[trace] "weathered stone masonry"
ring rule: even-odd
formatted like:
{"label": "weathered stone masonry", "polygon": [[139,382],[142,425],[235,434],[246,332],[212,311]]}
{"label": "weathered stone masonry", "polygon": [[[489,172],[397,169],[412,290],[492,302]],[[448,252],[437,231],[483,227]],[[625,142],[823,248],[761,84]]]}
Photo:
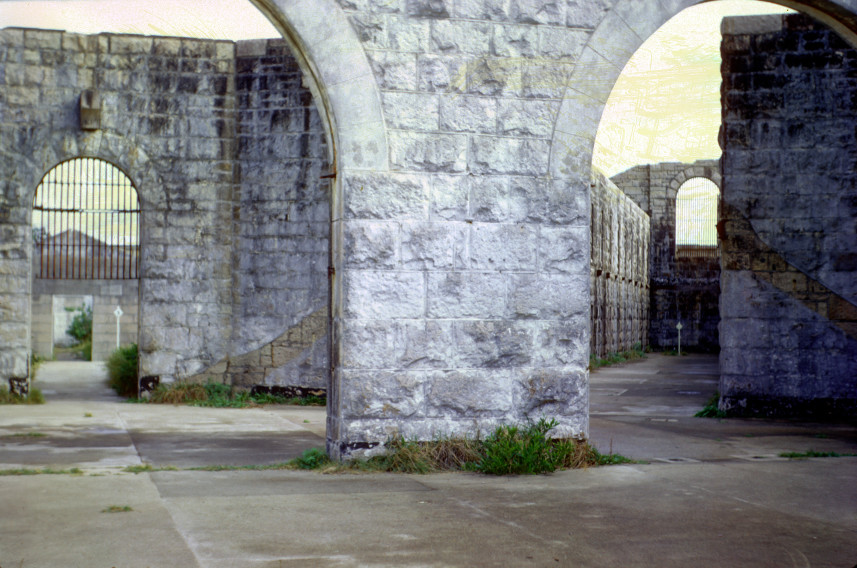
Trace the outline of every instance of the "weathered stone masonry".
{"label": "weathered stone masonry", "polygon": [[708,179],[721,187],[720,160],[701,160],[692,164],[666,163],[636,166],[611,178],[616,185],[650,216],[651,253],[648,280],[651,291],[649,313],[650,321],[648,333],[650,345],[656,348],[675,348],[677,344],[676,324],[682,323],[682,346],[698,350],[716,352],[719,348],[719,314],[720,272],[719,257],[703,258],[677,256],[676,233],[676,196],[681,185],[687,180],[699,177]]}
{"label": "weathered stone masonry", "polygon": [[[317,104],[330,160],[331,377],[328,410],[328,449],[336,457],[379,443],[394,433],[426,439],[434,435],[486,432],[496,424],[544,414],[559,419],[558,435],[585,435],[588,427],[588,385],[591,151],[601,112],[617,76],[632,53],[662,23],[697,0],[282,0],[255,0],[288,38]],[[236,240],[242,222],[234,210],[244,189],[227,158],[238,151],[232,44],[150,39],[69,39],[75,65],[64,62],[58,34],[15,32],[3,49],[0,233],[0,368],[4,378],[27,375],[29,310],[27,238],[31,192],[47,167],[67,157],[90,152],[131,171],[141,193],[150,282],[142,281],[141,334],[146,372],[176,378],[202,373],[231,354],[235,315],[254,311],[232,302],[237,288],[254,279],[236,274]],[[104,130],[90,136],[74,130],[76,98],[84,84],[104,91]],[[853,27],[856,4],[853,0],[805,0],[823,18]],[[278,330],[250,345],[262,361],[293,324],[283,317]],[[175,70],[163,68],[166,51],[179,57]],[[313,323],[296,335],[315,338]],[[146,55],[133,56],[132,44],[144,45]],[[39,91],[55,80],[58,92]]]}
{"label": "weathered stone masonry", "polygon": [[[4,231],[18,235],[18,245],[3,251],[2,272],[19,275],[2,288],[5,305],[13,304],[24,319],[29,311],[27,274],[20,273],[29,259],[29,212],[33,191],[42,175],[56,163],[75,156],[96,156],[117,164],[135,180],[143,206],[140,311],[141,373],[168,381],[192,378],[224,380],[237,386],[292,385],[324,388],[327,384],[327,288],[329,201],[324,133],[308,91],[302,87],[300,71],[281,40],[244,43],[236,56],[233,42],[109,35],[87,36],[46,31],[8,29],[2,32],[2,65],[5,101],[0,144],[3,154],[4,205]],[[102,99],[102,130],[83,133],[78,126],[77,101],[83,88],[98,90]],[[17,326],[1,348],[5,357],[13,357],[28,341]],[[9,375],[26,378],[26,351],[23,364]],[[266,359],[257,354],[268,346]]]}
{"label": "weathered stone masonry", "polygon": [[726,19],[723,24],[723,221],[724,225],[721,312],[721,406],[735,413],[851,417],[857,409],[857,159],[857,53],[828,28],[803,16]]}

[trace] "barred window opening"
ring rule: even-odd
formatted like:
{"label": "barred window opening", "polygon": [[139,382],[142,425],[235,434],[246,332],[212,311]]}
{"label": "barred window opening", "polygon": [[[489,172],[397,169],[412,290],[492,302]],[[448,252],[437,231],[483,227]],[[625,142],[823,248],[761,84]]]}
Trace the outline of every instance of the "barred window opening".
{"label": "barred window opening", "polygon": [[131,181],[119,168],[108,162],[93,158],[74,158],[56,166],[45,175],[35,192],[32,222],[34,249],[34,274],[37,278],[56,279],[136,279],[139,273],[139,228],[140,206],[138,195]]}
{"label": "barred window opening", "polygon": [[706,178],[697,177],[685,181],[678,190],[676,197],[676,257],[716,257],[719,253],[716,225],[718,220],[719,188],[714,182]]}

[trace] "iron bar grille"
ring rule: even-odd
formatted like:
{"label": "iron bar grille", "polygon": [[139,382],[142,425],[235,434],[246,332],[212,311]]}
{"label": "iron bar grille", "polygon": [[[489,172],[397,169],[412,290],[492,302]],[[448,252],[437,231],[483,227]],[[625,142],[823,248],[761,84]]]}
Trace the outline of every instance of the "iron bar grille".
{"label": "iron bar grille", "polygon": [[689,179],[681,185],[676,196],[676,258],[719,258],[719,248],[716,227],[718,219],[719,189],[714,182],[706,178],[697,177]]}
{"label": "iron bar grille", "polygon": [[37,278],[56,279],[136,279],[139,274],[139,227],[140,207],[138,195],[130,179],[118,168],[106,161],[92,158],[76,158],[57,165],[44,176],[35,192],[32,221],[34,248],[34,274]]}

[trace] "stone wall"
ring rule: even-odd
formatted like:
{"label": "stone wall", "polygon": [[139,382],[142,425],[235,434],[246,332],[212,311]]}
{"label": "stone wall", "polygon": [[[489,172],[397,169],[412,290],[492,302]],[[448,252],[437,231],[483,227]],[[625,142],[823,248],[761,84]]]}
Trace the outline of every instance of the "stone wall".
{"label": "stone wall", "polygon": [[604,176],[595,174],[593,178],[591,200],[591,313],[590,353],[599,357],[648,345],[649,311],[649,218],[636,204]]}
{"label": "stone wall", "polygon": [[681,338],[682,348],[710,352],[719,350],[718,326],[719,322],[720,265],[718,257],[684,257],[676,254],[676,196],[681,185],[687,180],[698,177],[709,179],[720,187],[721,181],[719,160],[701,160],[691,164],[673,162],[637,166],[614,176],[610,179],[640,207],[650,215],[651,233],[649,284],[650,288],[649,311],[650,316],[649,341],[653,348],[676,349],[678,338],[676,324],[682,323]]}
{"label": "stone wall", "polygon": [[[134,182],[141,200],[140,373],[167,381],[207,377],[202,372],[212,370],[212,378],[248,388],[257,384],[324,386],[328,371],[326,334],[329,201],[324,133],[308,90],[304,88],[294,60],[285,53],[282,41],[249,44],[237,58],[234,42],[103,34],[86,36],[53,31],[10,29],[0,31],[0,150],[2,162],[0,281],[0,365],[4,378],[26,378],[30,336],[30,211],[34,191],[44,173],[61,161],[80,156],[98,157],[118,165]],[[101,97],[99,130],[81,130],[78,105],[83,89],[94,89]],[[271,354],[277,341],[276,361],[261,361],[248,376],[246,360],[267,347]],[[97,320],[114,318],[111,314],[94,313]]]}
{"label": "stone wall", "polygon": [[[342,344],[337,360],[328,430],[331,439],[373,443],[396,433],[425,439],[440,434],[484,434],[500,423],[547,415],[559,420],[558,435],[584,435],[587,431],[589,292],[589,175],[564,178],[550,176],[551,139],[568,78],[590,32],[607,8],[600,2],[515,3],[410,1],[392,2],[340,2],[370,61],[387,127],[390,171],[351,171],[343,181],[342,264],[336,270],[341,282],[342,311],[333,315]],[[354,446],[341,446],[332,451],[349,452]]]}
{"label": "stone wall", "polygon": [[852,79],[857,69],[857,53],[830,29],[801,15],[723,20],[723,176],[724,224],[721,311],[721,407],[738,414],[790,415],[807,414],[817,418],[842,417],[853,419],[857,404],[857,208],[855,189],[857,185],[857,90]]}

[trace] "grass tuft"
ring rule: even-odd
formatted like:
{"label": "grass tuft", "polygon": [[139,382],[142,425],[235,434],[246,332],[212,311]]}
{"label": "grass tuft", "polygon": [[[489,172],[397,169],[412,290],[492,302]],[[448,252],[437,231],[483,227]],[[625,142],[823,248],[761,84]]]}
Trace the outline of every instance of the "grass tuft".
{"label": "grass tuft", "polygon": [[719,404],[720,396],[718,391],[710,398],[702,410],[701,410],[694,415],[695,417],[716,418],[721,419],[727,417],[727,413],[719,408]]}
{"label": "grass tuft", "polygon": [[779,454],[779,457],[794,459],[823,458],[853,457],[857,457],[857,453],[839,453],[831,451],[829,452],[822,452],[811,450],[806,451],[808,452],[784,452]]}
{"label": "grass tuft", "polygon": [[0,404],[8,404],[10,405],[25,404],[31,405],[36,404],[45,404],[45,399],[40,389],[31,386],[28,396],[23,396],[10,392],[6,387],[0,387]]}
{"label": "grass tuft", "polygon": [[589,369],[592,370],[599,368],[638,359],[646,358],[646,349],[638,342],[630,350],[614,353],[610,353],[603,359],[598,357],[594,354],[590,354],[590,360]]}
{"label": "grass tuft", "polygon": [[127,346],[118,348],[112,352],[105,363],[109,378],[110,387],[114,389],[119,396],[128,397],[136,397],[138,393],[138,348],[136,344],[132,344]]}
{"label": "grass tuft", "polygon": [[75,467],[66,470],[62,469],[44,468],[39,469],[23,468],[10,469],[0,470],[0,476],[16,476],[39,475],[45,474],[48,475],[78,475],[83,473],[81,469]]}
{"label": "grass tuft", "polygon": [[167,404],[186,404],[194,406],[228,408],[249,408],[272,404],[281,404],[309,406],[324,406],[327,398],[318,396],[296,397],[285,397],[264,393],[251,395],[247,392],[239,392],[235,393],[229,385],[211,382],[205,384],[182,382],[177,382],[166,385],[161,385],[153,392],[149,402]]}
{"label": "grass tuft", "polygon": [[122,506],[116,505],[112,505],[100,511],[103,513],[114,513],[129,512],[133,511],[132,507],[126,505]]}

